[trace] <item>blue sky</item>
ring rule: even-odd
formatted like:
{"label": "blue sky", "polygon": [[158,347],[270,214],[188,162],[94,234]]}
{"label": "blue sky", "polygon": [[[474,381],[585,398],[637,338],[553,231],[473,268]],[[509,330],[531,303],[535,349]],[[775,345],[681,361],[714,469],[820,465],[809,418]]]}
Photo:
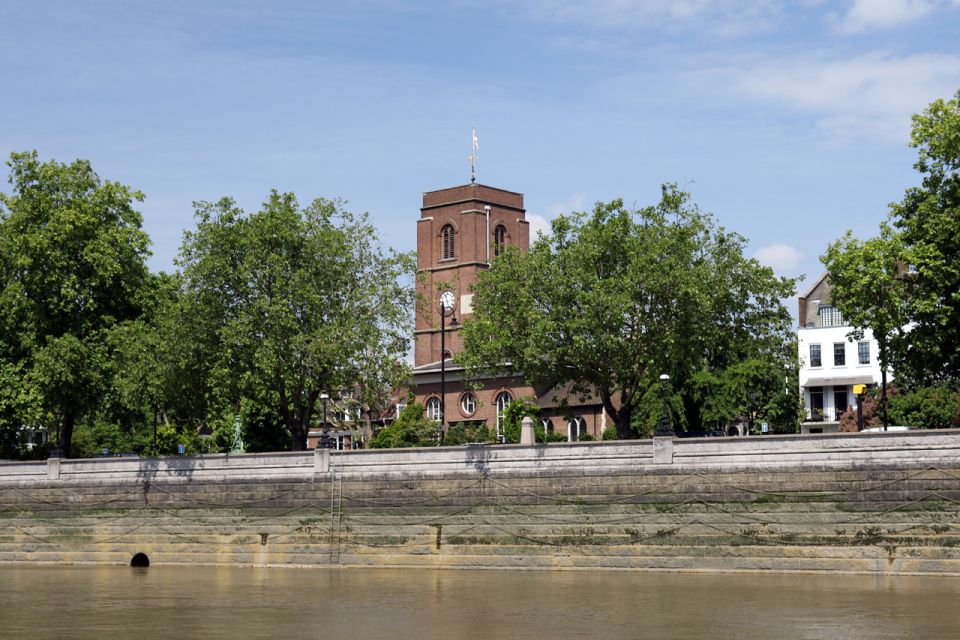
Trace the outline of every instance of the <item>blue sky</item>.
{"label": "blue sky", "polygon": [[477,126],[480,143],[478,181],[523,193],[535,228],[556,214],[617,197],[640,206],[656,202],[661,182],[673,181],[688,189],[699,206],[751,240],[748,251],[787,275],[808,274],[807,286],[822,272],[817,256],[849,227],[860,236],[872,235],[893,201],[918,180],[907,141],[911,114],[960,88],[960,0],[725,0],[484,0],[440,2],[364,0],[350,2],[250,1],[0,0],[0,63],[3,69],[0,108],[0,153],[36,148],[44,159],[90,158],[100,175],[145,191],[144,224],[154,243],[151,268],[171,270],[183,231],[193,225],[192,201],[234,196],[246,210],[255,210],[271,188],[295,191],[303,203],[320,196],[345,198],[354,211],[368,211],[387,245],[413,250],[421,192],[469,181],[470,129]]}

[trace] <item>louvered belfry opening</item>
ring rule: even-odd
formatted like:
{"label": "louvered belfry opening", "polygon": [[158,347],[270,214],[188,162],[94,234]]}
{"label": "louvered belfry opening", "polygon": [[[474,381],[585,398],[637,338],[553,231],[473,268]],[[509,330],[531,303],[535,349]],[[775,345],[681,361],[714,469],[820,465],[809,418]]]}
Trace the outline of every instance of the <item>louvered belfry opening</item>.
{"label": "louvered belfry opening", "polygon": [[455,232],[453,226],[448,224],[443,227],[441,232],[442,244],[442,251],[443,259],[451,259],[455,257]]}

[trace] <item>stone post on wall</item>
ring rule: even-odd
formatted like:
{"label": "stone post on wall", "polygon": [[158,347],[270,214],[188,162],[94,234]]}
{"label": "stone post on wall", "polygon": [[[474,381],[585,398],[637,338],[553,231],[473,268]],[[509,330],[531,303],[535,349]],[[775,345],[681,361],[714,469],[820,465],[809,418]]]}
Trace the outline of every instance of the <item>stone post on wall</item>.
{"label": "stone post on wall", "polygon": [[529,416],[527,416],[522,419],[521,426],[521,436],[520,445],[535,445],[535,431],[533,419]]}
{"label": "stone post on wall", "polygon": [[330,467],[330,449],[326,448],[316,448],[314,451],[314,475],[326,474],[329,473]]}
{"label": "stone post on wall", "polygon": [[672,437],[656,436],[653,439],[654,464],[673,464],[673,453],[674,445]]}
{"label": "stone post on wall", "polygon": [[60,476],[61,458],[57,457],[52,457],[47,459],[47,479],[52,480],[58,480]]}

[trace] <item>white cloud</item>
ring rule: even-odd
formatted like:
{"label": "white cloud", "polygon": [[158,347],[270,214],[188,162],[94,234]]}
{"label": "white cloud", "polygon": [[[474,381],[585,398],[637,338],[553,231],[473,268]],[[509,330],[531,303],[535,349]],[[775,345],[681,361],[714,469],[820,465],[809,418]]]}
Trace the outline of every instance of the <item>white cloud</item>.
{"label": "white cloud", "polygon": [[550,222],[543,216],[536,214],[531,214],[527,213],[526,218],[530,224],[530,236],[531,242],[537,239],[541,235],[547,236],[550,232]]}
{"label": "white cloud", "polygon": [[781,103],[788,109],[813,115],[821,127],[834,135],[879,137],[903,142],[909,130],[911,115],[920,111],[934,99],[951,95],[960,83],[960,55],[918,54],[896,57],[880,53],[872,53],[848,59],[834,60],[796,58],[775,60],[745,70],[735,71],[734,88],[752,97]]}
{"label": "white cloud", "polygon": [[[847,33],[855,33],[873,29],[881,29],[894,27],[923,18],[938,8],[950,3],[940,0],[853,0],[845,14],[831,17],[839,31]],[[954,0],[951,2],[956,7],[959,3]]]}
{"label": "white cloud", "polygon": [[538,234],[549,235],[551,230],[550,220],[563,213],[570,213],[578,210],[582,210],[585,199],[585,194],[581,192],[573,193],[566,201],[552,203],[546,207],[543,215],[534,213],[527,213],[526,218],[530,224],[530,235],[531,241],[535,240],[538,236]]}
{"label": "white cloud", "polygon": [[759,261],[764,264],[771,267],[779,272],[790,271],[796,268],[800,263],[803,258],[803,254],[797,248],[784,244],[774,244],[759,249],[754,253],[754,257]]}

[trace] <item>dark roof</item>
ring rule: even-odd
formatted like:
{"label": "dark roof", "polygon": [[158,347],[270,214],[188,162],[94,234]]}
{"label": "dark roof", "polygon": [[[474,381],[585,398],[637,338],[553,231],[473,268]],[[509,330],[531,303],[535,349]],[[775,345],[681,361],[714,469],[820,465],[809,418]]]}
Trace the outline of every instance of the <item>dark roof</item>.
{"label": "dark roof", "polygon": [[537,404],[542,408],[559,407],[563,399],[567,399],[567,406],[572,407],[577,407],[597,405],[603,404],[599,394],[591,392],[582,397],[580,394],[570,392],[572,382],[550,387],[534,388],[537,395]]}

